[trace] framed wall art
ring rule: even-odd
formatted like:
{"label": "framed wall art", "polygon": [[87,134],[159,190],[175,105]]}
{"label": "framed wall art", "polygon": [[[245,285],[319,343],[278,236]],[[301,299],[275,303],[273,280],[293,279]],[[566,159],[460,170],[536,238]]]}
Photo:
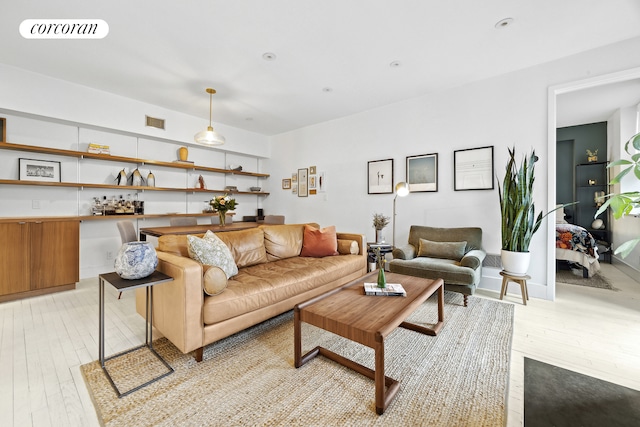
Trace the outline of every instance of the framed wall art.
{"label": "framed wall art", "polygon": [[61,163],[57,161],[51,161],[23,158],[19,158],[19,180],[36,181],[61,182]]}
{"label": "framed wall art", "polygon": [[393,193],[393,159],[385,159],[383,160],[369,161],[367,174],[368,180],[368,194],[386,194]]}
{"label": "framed wall art", "polygon": [[493,146],[489,146],[471,149],[459,150],[454,151],[454,191],[473,190],[490,190],[494,188],[494,178]]}
{"label": "framed wall art", "polygon": [[409,156],[406,157],[406,181],[409,185],[410,192],[438,192],[438,153],[432,153],[423,155]]}
{"label": "framed wall art", "polygon": [[288,179],[282,179],[282,189],[291,189],[291,179],[287,178]]}
{"label": "framed wall art", "polygon": [[297,173],[298,191],[298,197],[308,197],[308,168],[300,168]]}

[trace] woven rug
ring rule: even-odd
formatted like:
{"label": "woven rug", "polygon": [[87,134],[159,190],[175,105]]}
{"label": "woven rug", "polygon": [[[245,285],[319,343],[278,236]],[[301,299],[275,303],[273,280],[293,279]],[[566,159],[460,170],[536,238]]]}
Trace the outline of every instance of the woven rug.
{"label": "woven rug", "polygon": [[[446,292],[445,325],[436,338],[398,327],[385,342],[385,374],[400,381],[400,388],[394,400],[381,417],[375,414],[373,381],[320,356],[298,369],[293,365],[293,315],[291,311],[206,347],[203,362],[196,363],[191,355],[184,355],[165,339],[158,339],[153,347],[176,369],[174,373],[119,400],[97,362],[81,366],[81,370],[102,424],[108,426],[175,426],[179,425],[198,426],[290,426],[295,425],[318,426],[402,425],[455,426],[500,426],[505,424],[509,361],[513,323],[513,305],[475,297],[469,298],[469,307],[462,307],[462,295]],[[374,368],[373,350],[303,323],[303,353],[319,344],[369,367]],[[429,326],[437,320],[435,295],[413,313],[409,320]],[[156,369],[148,363],[134,368],[134,359],[120,364],[119,369],[127,370],[122,377],[143,378],[147,369]]]}
{"label": "woven rug", "polygon": [[570,270],[563,270],[565,269],[556,271],[556,282],[591,287],[606,289],[615,290],[612,284],[603,276],[599,273],[594,274],[591,278],[583,278],[581,270],[578,276]]}

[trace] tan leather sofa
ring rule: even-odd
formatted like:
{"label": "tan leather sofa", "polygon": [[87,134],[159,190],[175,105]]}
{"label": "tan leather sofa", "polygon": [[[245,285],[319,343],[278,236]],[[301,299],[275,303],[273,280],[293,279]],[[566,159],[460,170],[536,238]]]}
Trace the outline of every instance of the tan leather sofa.
{"label": "tan leather sofa", "polygon": [[[223,273],[217,274],[218,267],[204,266],[188,257],[187,236],[170,235],[160,237],[157,250],[159,262],[158,270],[173,277],[174,281],[154,286],[153,302],[154,310],[153,317],[154,327],[184,353],[195,351],[196,360],[201,361],[205,346],[291,309],[297,304],[347,283],[366,273],[366,243],[363,234],[337,233],[339,255],[317,258],[299,256],[303,244],[304,224],[264,225],[254,229],[215,233],[230,249],[239,270],[238,274],[228,279],[226,289],[217,295],[206,295],[203,290],[203,280],[227,280]],[[138,289],[136,296],[137,312],[144,316],[145,310],[145,289]]]}

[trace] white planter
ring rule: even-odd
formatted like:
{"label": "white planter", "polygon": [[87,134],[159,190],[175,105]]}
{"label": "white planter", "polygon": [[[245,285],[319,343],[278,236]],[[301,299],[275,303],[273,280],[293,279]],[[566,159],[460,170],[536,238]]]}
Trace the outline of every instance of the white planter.
{"label": "white planter", "polygon": [[501,255],[502,267],[504,271],[512,275],[522,276],[526,275],[530,264],[531,255],[530,252],[514,252],[505,250],[501,250]]}

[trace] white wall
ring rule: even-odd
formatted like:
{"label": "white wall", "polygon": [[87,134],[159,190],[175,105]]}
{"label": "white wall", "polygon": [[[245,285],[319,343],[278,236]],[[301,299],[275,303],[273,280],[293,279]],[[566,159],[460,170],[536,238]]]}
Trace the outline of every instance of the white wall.
{"label": "white wall", "polygon": [[[272,157],[264,163],[274,180],[287,178],[298,168],[315,165],[318,171],[326,171],[327,193],[303,198],[293,196],[289,190],[274,191],[264,204],[266,212],[286,214],[288,222],[316,221],[323,225],[335,224],[338,229],[366,234],[369,240],[375,240],[370,216],[376,211],[391,216],[393,195],[367,195],[367,161],[394,158],[394,182],[405,181],[405,156],[434,153],[439,155],[439,191],[434,193],[416,193],[397,201],[397,243],[406,242],[410,224],[423,224],[433,226],[479,226],[483,228],[485,249],[492,254],[500,253],[500,224],[497,188],[490,191],[453,191],[453,150],[495,145],[495,173],[502,179],[507,158],[507,146],[515,146],[520,156],[534,148],[541,159],[536,166],[535,195],[538,209],[547,209],[548,191],[555,192],[555,166],[555,152],[551,160],[548,151],[548,88],[553,85],[640,66],[640,38],[638,38],[499,77],[440,92],[272,137]],[[532,256],[530,290],[531,296],[548,297],[547,280],[547,252],[555,246],[543,230],[534,236],[531,248]],[[499,284],[495,270],[487,269],[482,286],[497,289]],[[390,227],[384,231],[390,235]]]}

